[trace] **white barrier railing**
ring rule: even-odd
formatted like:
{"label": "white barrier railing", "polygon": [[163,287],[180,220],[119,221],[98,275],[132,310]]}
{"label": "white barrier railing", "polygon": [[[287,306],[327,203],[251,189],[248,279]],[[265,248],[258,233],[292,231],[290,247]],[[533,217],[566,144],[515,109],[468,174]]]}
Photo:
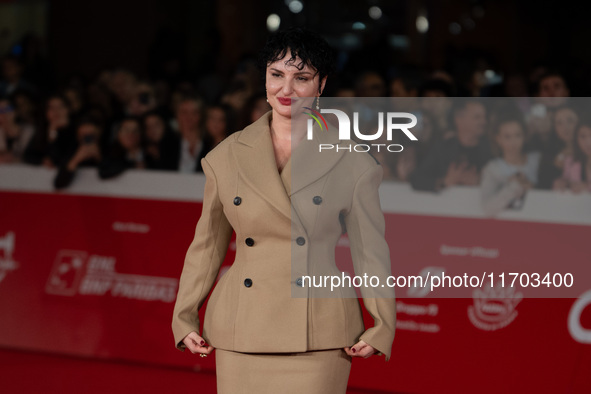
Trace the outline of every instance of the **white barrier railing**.
{"label": "white barrier railing", "polygon": [[[73,184],[67,189],[56,192],[53,187],[53,180],[57,170],[20,164],[0,165],[0,191],[13,191],[118,197],[143,198],[160,200],[193,201],[202,201],[205,178],[202,174],[183,174],[172,172],[138,170],[130,169],[115,179],[102,180],[98,177],[97,170],[92,168],[79,169]],[[460,186],[447,189],[438,194],[414,191],[409,184],[385,181],[380,188],[381,204],[385,213],[393,213],[472,218],[486,218],[480,204],[480,188]],[[496,216],[497,219],[506,220],[584,225],[591,225],[591,193],[576,195],[570,192],[558,192],[538,190],[530,190],[527,194],[523,208],[519,210],[506,210]]]}

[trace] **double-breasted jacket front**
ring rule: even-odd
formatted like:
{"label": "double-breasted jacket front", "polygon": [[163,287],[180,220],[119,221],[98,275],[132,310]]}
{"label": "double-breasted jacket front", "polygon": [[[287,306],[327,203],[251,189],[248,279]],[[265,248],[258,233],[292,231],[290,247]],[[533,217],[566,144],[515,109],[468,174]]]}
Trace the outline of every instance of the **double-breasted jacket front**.
{"label": "double-breasted jacket front", "polygon": [[215,348],[244,352],[300,352],[349,346],[363,340],[389,359],[395,330],[395,302],[393,295],[384,297],[364,296],[364,305],[374,321],[373,327],[365,329],[359,299],[341,296],[321,298],[303,294],[301,276],[329,272],[335,265],[335,246],[345,228],[348,235],[355,273],[385,272],[384,267],[390,268],[390,253],[384,237],[385,223],[378,196],[378,187],[382,178],[382,167],[368,154],[345,150],[317,153],[318,143],[339,144],[335,130],[314,131],[314,139],[297,148],[281,173],[277,170],[270,132],[271,111],[258,120],[244,129],[228,137],[201,160],[206,177],[202,214],[197,223],[194,238],[187,251],[179,285],[172,324],[176,347],[184,350],[183,338],[192,331],[199,331],[198,311],[214,284],[228,247],[233,230],[236,234],[236,254],[234,263],[219,280],[210,296],[205,314],[202,337]]}

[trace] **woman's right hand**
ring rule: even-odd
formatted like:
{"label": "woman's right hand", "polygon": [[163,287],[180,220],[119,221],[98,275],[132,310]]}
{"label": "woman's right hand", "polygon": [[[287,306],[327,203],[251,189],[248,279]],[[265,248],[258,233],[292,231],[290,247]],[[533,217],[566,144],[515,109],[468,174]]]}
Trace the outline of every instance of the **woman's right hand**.
{"label": "woman's right hand", "polygon": [[194,354],[209,354],[215,349],[211,346],[206,344],[205,340],[194,331],[186,336],[182,341],[189,350]]}

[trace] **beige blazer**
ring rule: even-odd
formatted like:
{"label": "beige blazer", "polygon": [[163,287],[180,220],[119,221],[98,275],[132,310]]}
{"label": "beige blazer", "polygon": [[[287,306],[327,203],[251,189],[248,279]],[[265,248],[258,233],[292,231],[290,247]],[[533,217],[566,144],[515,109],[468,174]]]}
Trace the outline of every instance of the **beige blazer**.
{"label": "beige blazer", "polygon": [[322,131],[315,127],[313,140],[304,142],[295,150],[283,171],[279,174],[275,161],[269,126],[271,111],[252,124],[227,138],[201,160],[206,179],[202,214],[197,224],[194,239],[187,250],[172,321],[175,345],[184,351],[183,338],[192,331],[199,331],[198,311],[212,288],[226,254],[232,232],[236,232],[236,259],[213,289],[205,314],[202,337],[215,348],[243,352],[300,352],[351,346],[363,339],[389,360],[395,331],[395,302],[392,289],[381,290],[389,298],[380,298],[364,290],[364,304],[374,321],[374,326],[365,330],[359,299],[333,295],[328,298],[310,296],[312,289],[301,287],[301,275],[335,272],[335,246],[345,228],[348,234],[355,274],[378,272],[383,276],[390,273],[389,249],[384,237],[385,223],[380,207],[378,189],[382,176],[382,168],[369,154],[350,152],[344,150],[318,153],[318,142],[338,144],[336,127]]}

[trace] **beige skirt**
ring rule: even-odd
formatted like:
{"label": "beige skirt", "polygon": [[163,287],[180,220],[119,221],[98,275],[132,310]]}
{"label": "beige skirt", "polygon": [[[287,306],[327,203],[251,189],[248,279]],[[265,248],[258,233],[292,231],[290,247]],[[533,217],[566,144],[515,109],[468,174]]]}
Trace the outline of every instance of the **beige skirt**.
{"label": "beige skirt", "polygon": [[317,394],[345,394],[351,366],[351,357],[347,355],[343,349],[335,349],[312,351],[296,353],[245,353],[216,349],[215,353],[216,363],[217,389],[218,394],[272,394],[282,393],[287,394]]}

